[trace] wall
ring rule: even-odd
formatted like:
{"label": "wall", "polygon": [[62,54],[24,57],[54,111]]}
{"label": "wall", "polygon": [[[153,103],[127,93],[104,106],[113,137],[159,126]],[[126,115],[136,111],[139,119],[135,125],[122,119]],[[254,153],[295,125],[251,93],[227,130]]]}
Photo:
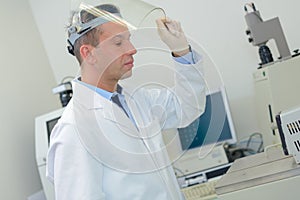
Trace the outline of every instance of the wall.
{"label": "wall", "polygon": [[1,5],[0,10],[1,25],[0,38],[0,56],[1,64],[0,97],[1,101],[0,108],[0,130],[1,136],[0,145],[1,159],[0,170],[1,174],[0,185],[0,199],[13,200],[24,200],[32,194],[40,190],[42,186],[40,182],[35,160],[34,143],[34,117],[60,107],[57,97],[52,94],[51,90],[56,84],[52,70],[50,66],[36,26],[28,3],[27,1],[10,1],[0,0]]}
{"label": "wall", "polygon": [[[243,8],[245,4],[252,1],[237,0],[227,1],[212,0],[208,1],[200,0],[201,1],[190,0],[183,1],[165,0],[146,0],[148,2],[161,7],[165,9],[167,14],[172,18],[180,19],[182,25],[186,33],[188,33],[189,37],[202,44],[216,65],[221,75],[226,88],[238,137],[241,139],[258,130],[258,126],[255,114],[254,95],[254,86],[252,77],[252,73],[257,69],[259,61],[258,49],[250,44],[245,33],[247,27],[244,18],[245,13]],[[280,20],[291,51],[300,48],[300,41],[299,37],[300,31],[297,20],[299,14],[298,9],[300,2],[296,0],[279,1],[263,0],[256,0],[254,2],[263,19],[267,20],[278,16]],[[271,48],[274,58],[278,57],[277,50],[274,45],[274,41],[270,41],[269,45]]]}
{"label": "wall", "polygon": [[[223,1],[215,0],[187,0],[183,1],[175,0],[144,0],[147,2],[164,8],[168,16],[180,20],[185,31],[190,38],[203,46],[215,64],[226,87],[236,130],[240,139],[245,137],[258,130],[254,107],[254,87],[252,79],[252,74],[258,66],[259,60],[258,53],[258,49],[247,42],[247,38],[245,34],[246,26],[243,7],[246,1],[242,0]],[[68,14],[71,7],[71,0],[60,1],[30,0],[34,16],[39,28],[44,45],[57,81],[58,82],[65,76],[77,74],[78,69],[75,59],[66,54],[65,43],[65,31],[63,28],[67,24]],[[281,1],[263,0],[256,0],[255,3],[257,8],[261,13],[263,19],[267,20],[277,16],[279,17],[291,50],[293,50],[300,47],[300,41],[299,37],[300,29],[296,22],[300,5],[300,1],[294,0]],[[277,50],[271,40],[270,45],[275,59]],[[55,10],[56,15],[52,15]]]}

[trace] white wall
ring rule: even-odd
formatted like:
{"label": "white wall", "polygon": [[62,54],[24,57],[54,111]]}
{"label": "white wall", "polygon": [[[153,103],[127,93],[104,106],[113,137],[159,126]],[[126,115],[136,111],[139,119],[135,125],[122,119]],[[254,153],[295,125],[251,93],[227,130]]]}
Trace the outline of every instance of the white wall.
{"label": "white wall", "polygon": [[78,0],[50,0],[52,1],[44,0],[29,0],[33,15],[42,39],[47,56],[52,67],[55,78],[59,84],[65,76],[72,76],[76,75],[78,70],[78,66],[74,57],[67,53],[66,44],[66,27],[68,24],[71,2],[75,2]]}
{"label": "white wall", "polygon": [[[243,9],[244,4],[253,1],[235,0],[228,1],[212,0],[207,1],[201,0],[196,1],[194,0],[177,1],[171,0],[146,0],[150,3],[164,8],[167,14],[172,18],[180,19],[185,31],[189,36],[203,45],[215,63],[219,70],[227,90],[235,126],[239,137],[242,138],[258,130],[254,106],[254,85],[252,79],[252,74],[258,66],[259,61],[258,51],[257,47],[253,47],[248,41],[245,31],[247,27],[244,18],[245,13]],[[300,47],[300,28],[298,24],[299,14],[298,10],[300,2],[296,0],[279,1],[263,0],[256,0],[254,2],[262,17],[265,20],[278,16],[280,20],[291,51]],[[271,40],[270,45],[274,58],[278,58],[277,50],[274,46]]]}
{"label": "white wall", "polygon": [[1,135],[0,144],[1,159],[0,170],[1,175],[0,182],[0,199],[15,200],[24,200],[32,194],[40,190],[42,186],[40,182],[35,160],[34,143],[34,117],[54,109],[60,107],[57,96],[52,95],[51,89],[56,85],[56,82],[35,24],[33,18],[28,1],[12,1],[0,0],[1,5],[0,8],[1,27],[0,36],[0,56],[1,64],[0,97],[1,101],[0,108],[0,131]]}
{"label": "white wall", "polygon": [[[190,38],[203,45],[210,56],[218,68],[227,90],[235,126],[239,137],[242,138],[258,130],[254,106],[254,90],[252,78],[252,74],[258,66],[259,60],[258,53],[258,49],[247,42],[247,38],[245,34],[246,26],[243,7],[249,1],[239,0],[224,1],[216,0],[181,0],[144,0],[147,2],[164,8],[168,16],[180,20],[185,31]],[[75,59],[67,54],[65,48],[65,35],[64,28],[67,23],[69,9],[71,6],[71,0],[67,0],[63,1],[59,0],[50,1],[42,0],[30,0],[34,15],[48,56],[57,81],[58,82],[65,76],[77,74],[78,68]],[[300,1],[296,0],[279,1],[265,0],[255,0],[256,8],[261,12],[262,18],[266,20],[277,16],[279,17],[291,50],[293,50],[300,47],[300,28],[297,22],[299,13]],[[275,59],[277,49],[272,49]],[[274,46],[271,40],[271,48]]]}

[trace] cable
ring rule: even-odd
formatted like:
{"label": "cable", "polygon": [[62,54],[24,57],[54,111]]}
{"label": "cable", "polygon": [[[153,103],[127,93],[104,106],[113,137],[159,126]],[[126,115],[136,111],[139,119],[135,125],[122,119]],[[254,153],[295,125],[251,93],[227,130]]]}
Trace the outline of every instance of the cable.
{"label": "cable", "polygon": [[[263,151],[263,138],[262,134],[258,132],[255,132],[253,133],[249,136],[245,137],[238,141],[237,146],[243,146],[240,144],[245,143],[246,143],[245,148],[246,149],[248,149],[252,151],[256,151],[252,148],[250,148],[251,144],[255,143],[259,143],[259,147],[257,148],[256,153],[259,153]],[[259,141],[255,141],[254,138],[255,136],[259,136]],[[247,141],[244,141],[245,140]]]}
{"label": "cable", "polygon": [[261,141],[259,146],[256,152],[258,153],[262,151],[263,143],[263,138],[261,133],[257,132],[254,133],[250,135],[248,140],[247,143],[246,147],[250,149],[249,147],[253,137],[257,136],[257,134],[260,138],[260,142]]}

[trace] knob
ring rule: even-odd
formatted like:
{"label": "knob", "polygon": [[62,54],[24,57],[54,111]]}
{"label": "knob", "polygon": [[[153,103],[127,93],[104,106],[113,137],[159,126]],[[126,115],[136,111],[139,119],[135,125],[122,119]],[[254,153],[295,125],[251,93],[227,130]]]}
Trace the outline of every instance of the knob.
{"label": "knob", "polygon": [[253,38],[248,38],[249,43],[253,42]]}
{"label": "knob", "polygon": [[248,35],[252,32],[250,30],[246,30],[246,35]]}

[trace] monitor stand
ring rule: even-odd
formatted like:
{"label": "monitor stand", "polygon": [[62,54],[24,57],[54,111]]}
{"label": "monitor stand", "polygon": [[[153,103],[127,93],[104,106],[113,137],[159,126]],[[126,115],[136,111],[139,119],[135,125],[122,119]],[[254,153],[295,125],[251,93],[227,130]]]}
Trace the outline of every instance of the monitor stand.
{"label": "monitor stand", "polygon": [[180,158],[173,163],[173,166],[175,170],[176,174],[177,177],[181,177],[185,176],[209,169],[227,164],[228,164],[228,159],[224,148],[222,144],[215,146],[204,146],[200,148],[190,149],[183,154]]}

